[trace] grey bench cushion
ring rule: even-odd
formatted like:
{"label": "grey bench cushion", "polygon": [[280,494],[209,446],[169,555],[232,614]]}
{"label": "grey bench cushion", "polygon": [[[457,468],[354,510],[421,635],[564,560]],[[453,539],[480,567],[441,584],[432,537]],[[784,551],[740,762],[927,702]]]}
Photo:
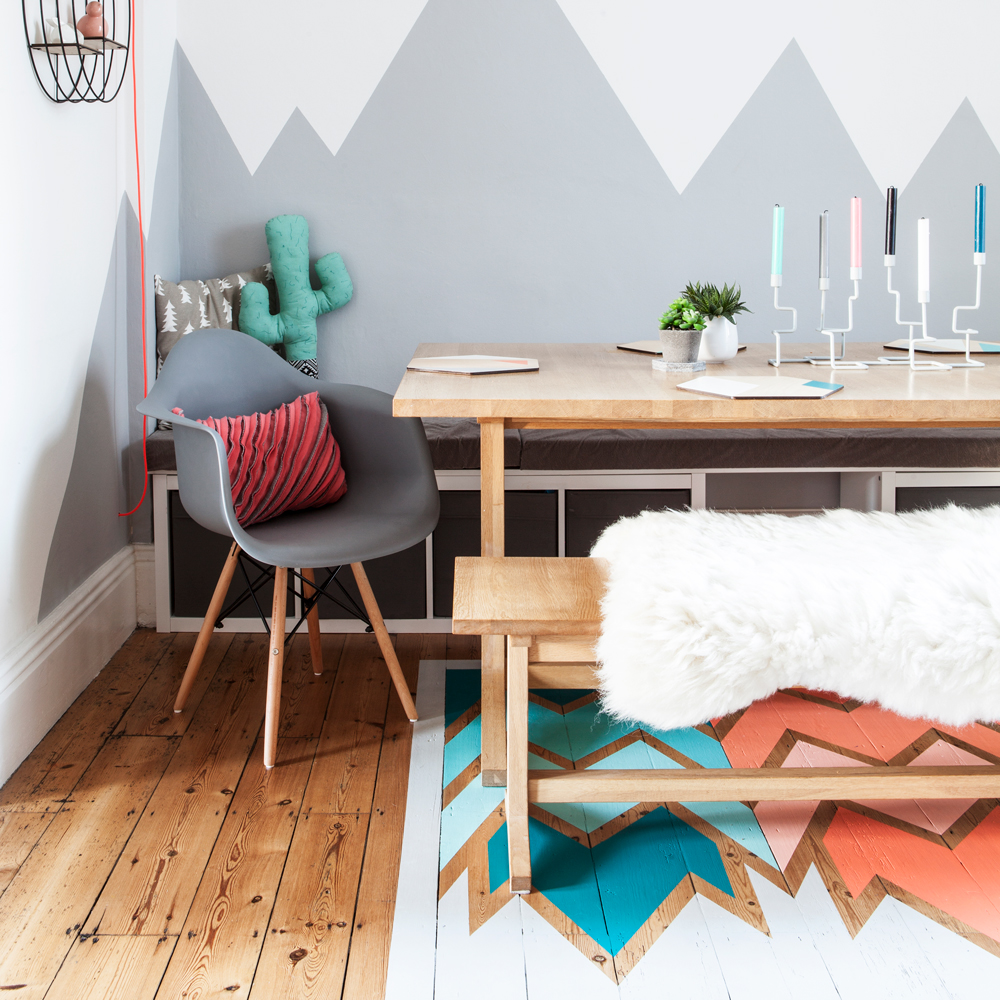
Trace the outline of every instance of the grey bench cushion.
{"label": "grey bench cushion", "polygon": [[1000,429],[985,428],[895,429],[860,429],[585,430],[522,430],[520,468],[536,470],[629,469],[842,468],[927,468],[1000,467]]}
{"label": "grey bench cushion", "polygon": [[[596,469],[881,468],[1000,468],[1000,429],[986,428],[913,429],[777,430],[505,430],[505,468],[562,471]],[[474,420],[424,419],[435,469],[479,469],[479,427]],[[147,455],[150,471],[171,471],[175,468],[172,431],[157,430],[147,440]]]}

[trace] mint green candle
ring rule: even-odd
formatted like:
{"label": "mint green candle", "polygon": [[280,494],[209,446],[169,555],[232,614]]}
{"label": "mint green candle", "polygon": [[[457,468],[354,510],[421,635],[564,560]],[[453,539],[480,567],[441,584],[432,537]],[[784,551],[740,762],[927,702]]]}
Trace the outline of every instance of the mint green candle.
{"label": "mint green candle", "polygon": [[772,275],[782,275],[783,249],[784,207],[776,204],[773,211],[772,244],[772,256],[771,271]]}

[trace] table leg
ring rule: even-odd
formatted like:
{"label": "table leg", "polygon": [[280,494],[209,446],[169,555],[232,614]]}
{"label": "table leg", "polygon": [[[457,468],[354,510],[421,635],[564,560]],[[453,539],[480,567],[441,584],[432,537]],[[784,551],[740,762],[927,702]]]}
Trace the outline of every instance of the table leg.
{"label": "table leg", "polygon": [[506,796],[506,815],[509,857],[510,889],[512,893],[525,894],[531,891],[531,863],[528,818],[528,648],[532,638],[523,636],[510,636],[508,642],[508,699],[507,748],[508,780]]}
{"label": "table leg", "polygon": [[[483,786],[500,787],[506,786],[506,709],[505,686],[505,642],[503,636],[483,635],[482,640],[482,715],[481,778]],[[504,555],[504,420],[481,418],[480,423],[481,446],[481,555]]]}

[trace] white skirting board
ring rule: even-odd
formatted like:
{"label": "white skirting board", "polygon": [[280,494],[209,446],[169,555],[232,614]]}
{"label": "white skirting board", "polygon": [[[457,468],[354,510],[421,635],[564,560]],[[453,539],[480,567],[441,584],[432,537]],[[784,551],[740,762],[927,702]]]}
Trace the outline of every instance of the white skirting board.
{"label": "white skirting board", "polygon": [[136,623],[136,564],[133,546],[126,546],[108,560],[0,660],[0,785],[2,785],[134,630]]}
{"label": "white skirting board", "polygon": [[136,586],[136,623],[138,627],[156,628],[155,556],[155,547],[153,543],[134,543]]}

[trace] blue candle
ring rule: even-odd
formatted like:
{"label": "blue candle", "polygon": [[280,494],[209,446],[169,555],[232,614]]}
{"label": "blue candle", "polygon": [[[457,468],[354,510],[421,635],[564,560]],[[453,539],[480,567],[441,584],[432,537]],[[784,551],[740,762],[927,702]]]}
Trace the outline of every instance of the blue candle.
{"label": "blue candle", "polygon": [[977,184],[975,191],[975,215],[974,238],[974,253],[985,253],[985,190],[983,184]]}
{"label": "blue candle", "polygon": [[776,204],[773,211],[772,248],[772,256],[771,271],[772,275],[781,275],[783,259],[783,242],[784,208]]}

